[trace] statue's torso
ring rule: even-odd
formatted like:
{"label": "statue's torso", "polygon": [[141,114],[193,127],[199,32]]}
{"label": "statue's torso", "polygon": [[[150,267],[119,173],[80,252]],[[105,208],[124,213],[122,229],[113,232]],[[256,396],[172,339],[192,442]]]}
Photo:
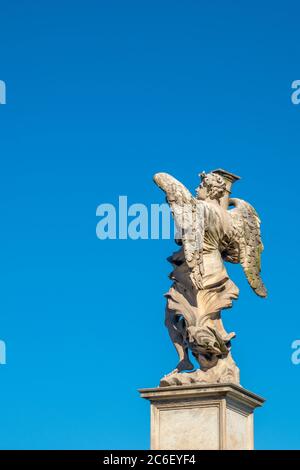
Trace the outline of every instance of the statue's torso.
{"label": "statue's torso", "polygon": [[229,278],[223,262],[221,254],[231,239],[233,229],[231,219],[226,210],[216,204],[204,202],[204,212],[206,229],[204,233],[203,254],[203,266],[204,270],[203,277],[203,283],[205,288],[209,287],[222,282]]}
{"label": "statue's torso", "polygon": [[[228,275],[223,262],[221,254],[228,244],[232,236],[233,229],[231,219],[227,211],[221,207],[215,204],[201,201],[204,206],[205,230],[203,244],[203,285],[205,289],[221,283],[228,279]],[[172,279],[182,284],[190,283],[189,275],[190,271],[186,263],[183,248],[171,257],[170,261],[175,261],[178,265],[172,273]]]}

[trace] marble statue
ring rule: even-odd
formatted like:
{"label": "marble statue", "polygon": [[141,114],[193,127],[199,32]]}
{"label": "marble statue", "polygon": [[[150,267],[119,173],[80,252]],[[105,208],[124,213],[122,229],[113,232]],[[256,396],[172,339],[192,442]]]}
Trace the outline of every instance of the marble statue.
{"label": "marble statue", "polygon": [[[165,192],[167,201],[170,206],[176,225],[176,242],[181,248],[168,258],[173,267],[170,277],[173,283],[169,291],[165,295],[167,299],[165,323],[180,359],[176,368],[161,379],[160,386],[181,385],[196,383],[232,383],[239,384],[239,370],[231,355],[231,342],[236,333],[226,331],[222,323],[221,310],[231,308],[233,300],[238,298],[239,290],[227,274],[224,261],[241,264],[251,288],[259,297],[266,297],[267,292],[260,276],[260,260],[263,247],[260,234],[260,220],[254,208],[243,200],[230,197],[232,184],[241,178],[222,169],[218,169],[207,174],[201,172],[201,182],[194,197],[183,184],[167,173],[157,173],[154,177],[155,184]],[[189,356],[189,350],[195,358],[200,367],[195,370]]]}

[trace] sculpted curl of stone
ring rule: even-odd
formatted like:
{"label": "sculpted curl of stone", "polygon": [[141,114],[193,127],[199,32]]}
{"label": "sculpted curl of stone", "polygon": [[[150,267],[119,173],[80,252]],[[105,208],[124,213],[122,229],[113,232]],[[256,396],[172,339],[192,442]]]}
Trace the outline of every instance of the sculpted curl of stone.
{"label": "sculpted curl of stone", "polygon": [[[167,173],[157,173],[154,177],[154,181],[165,193],[176,223],[176,242],[181,248],[168,258],[173,267],[170,277],[173,283],[167,294],[166,317],[165,323],[178,354],[179,362],[176,368],[161,380],[161,386],[195,383],[221,383],[228,382],[239,383],[239,371],[230,354],[231,341],[235,336],[234,332],[225,332],[221,317],[221,310],[232,307],[232,301],[238,298],[239,290],[227,274],[224,261],[241,264],[250,285],[258,296],[266,297],[267,292],[260,276],[260,259],[263,248],[260,235],[260,220],[254,208],[242,199],[229,199],[232,184],[240,178],[223,170],[216,170],[208,174],[201,173],[201,183],[196,190],[196,196],[192,195],[184,185]],[[193,372],[183,372],[195,369],[189,358],[189,350],[199,363],[199,369]]]}

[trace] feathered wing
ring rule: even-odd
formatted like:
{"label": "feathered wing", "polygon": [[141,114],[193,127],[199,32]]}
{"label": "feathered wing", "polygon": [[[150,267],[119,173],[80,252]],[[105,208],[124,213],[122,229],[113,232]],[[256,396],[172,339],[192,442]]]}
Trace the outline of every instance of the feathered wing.
{"label": "feathered wing", "polygon": [[186,262],[190,270],[190,274],[191,280],[196,288],[202,289],[203,259],[204,218],[204,207],[202,202],[195,199],[186,187],[172,176],[166,173],[158,173],[154,175],[154,180],[158,187],[164,191],[175,221],[177,232],[177,240],[179,236],[183,246]]}
{"label": "feathered wing", "polygon": [[235,206],[235,208],[228,211],[232,218],[234,227],[234,238],[239,248],[239,261],[242,266],[250,285],[257,295],[261,297],[267,297],[267,291],[265,287],[260,275],[261,267],[261,253],[263,250],[263,246],[260,233],[260,220],[258,214],[252,206],[243,200],[234,198],[236,199],[230,199],[230,204]]}

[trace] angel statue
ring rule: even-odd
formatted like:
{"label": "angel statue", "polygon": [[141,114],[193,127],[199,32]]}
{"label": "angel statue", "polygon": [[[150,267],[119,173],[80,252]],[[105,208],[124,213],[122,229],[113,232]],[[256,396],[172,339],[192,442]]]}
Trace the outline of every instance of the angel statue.
{"label": "angel statue", "polygon": [[[175,369],[161,379],[160,386],[181,385],[196,383],[239,383],[239,370],[231,355],[231,341],[235,336],[234,332],[227,333],[224,328],[221,317],[221,310],[232,307],[232,300],[238,298],[239,290],[229,277],[224,265],[224,261],[241,264],[251,287],[258,296],[266,298],[267,292],[260,276],[260,259],[263,248],[260,233],[260,220],[254,208],[242,199],[230,198],[232,184],[241,178],[222,169],[218,169],[206,174],[201,172],[201,183],[196,190],[196,196],[192,195],[184,185],[167,173],[157,173],[154,177],[155,184],[164,191],[174,219],[176,228],[176,243],[181,247],[167,259],[174,266],[169,278],[174,282],[170,289],[165,295],[167,299],[165,324],[179,356],[179,362]],[[192,371],[194,367],[189,357],[189,349],[201,368]]]}

